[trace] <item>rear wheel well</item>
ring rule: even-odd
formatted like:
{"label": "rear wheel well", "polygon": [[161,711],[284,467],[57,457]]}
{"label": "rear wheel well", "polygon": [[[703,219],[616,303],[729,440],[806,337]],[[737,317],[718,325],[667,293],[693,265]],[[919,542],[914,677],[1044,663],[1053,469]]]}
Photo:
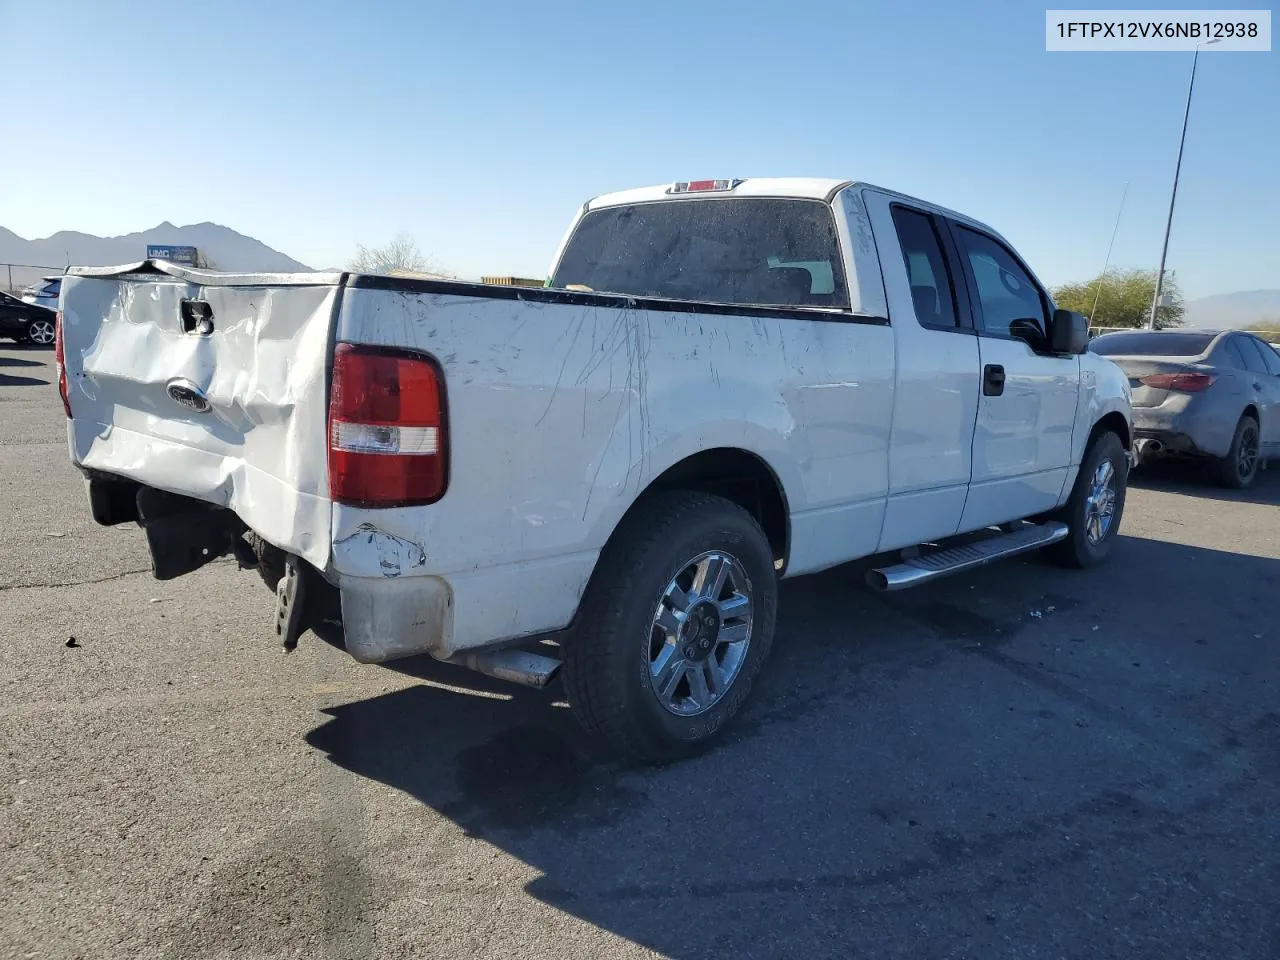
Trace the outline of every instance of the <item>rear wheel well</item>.
{"label": "rear wheel well", "polygon": [[1241,417],[1250,417],[1256,421],[1254,422],[1260,422],[1260,417],[1259,412],[1256,407],[1250,404],[1243,411]]}
{"label": "rear wheel well", "polygon": [[758,456],[737,448],[716,448],[697,453],[677,463],[656,478],[649,486],[649,490],[686,490],[710,493],[734,502],[750,513],[760,525],[769,542],[775,562],[785,565],[789,546],[789,511],[781,484],[771,468]]}
{"label": "rear wheel well", "polygon": [[1116,434],[1125,450],[1129,450],[1131,446],[1131,439],[1129,424],[1121,413],[1113,411],[1105,415],[1094,425],[1085,449],[1087,450],[1100,435],[1105,432],[1112,432]]}

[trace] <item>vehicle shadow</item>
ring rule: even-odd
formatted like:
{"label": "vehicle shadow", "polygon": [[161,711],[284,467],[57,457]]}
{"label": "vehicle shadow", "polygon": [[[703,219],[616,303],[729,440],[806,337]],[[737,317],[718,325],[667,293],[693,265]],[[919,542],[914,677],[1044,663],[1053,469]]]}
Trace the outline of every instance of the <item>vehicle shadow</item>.
{"label": "vehicle shadow", "polygon": [[1280,505],[1280,461],[1274,461],[1263,465],[1253,485],[1243,490],[1235,490],[1223,487],[1212,478],[1207,464],[1193,460],[1171,459],[1147,463],[1129,474],[1129,486],[1145,489],[1174,492],[1203,499],[1270,505]]}
{"label": "vehicle shadow", "polygon": [[[559,688],[531,692],[423,658],[397,666],[427,683],[332,707],[306,740],[340,767],[403,793],[540,873],[524,890],[538,901],[670,957],[1030,955],[1050,937],[1060,955],[1122,955],[1135,940],[1176,945],[1188,956],[1230,942],[1237,956],[1265,955],[1280,878],[1252,837],[1276,835],[1280,808],[1264,800],[1280,783],[1280,690],[1265,680],[1280,665],[1268,600],[1280,587],[1280,561],[1123,536],[1108,567],[1083,573],[1062,573],[1037,560],[1016,560],[900,594],[876,596],[863,589],[854,565],[784,583],[777,643],[752,699],[721,745],[696,759],[664,767],[631,767],[604,757],[565,710]],[[412,818],[400,818],[378,842],[390,850],[433,845],[429,861],[441,867],[476,854]],[[1213,876],[1216,906],[1207,913],[1195,883],[1161,885],[1159,909],[1134,909],[1154,876]]]}
{"label": "vehicle shadow", "polygon": [[0,356],[0,367],[6,366],[15,367],[42,367],[46,365],[39,360],[29,360],[22,358]]}
{"label": "vehicle shadow", "polygon": [[39,379],[25,376],[17,376],[0,373],[0,387],[9,386],[45,386],[49,385],[49,381]]}

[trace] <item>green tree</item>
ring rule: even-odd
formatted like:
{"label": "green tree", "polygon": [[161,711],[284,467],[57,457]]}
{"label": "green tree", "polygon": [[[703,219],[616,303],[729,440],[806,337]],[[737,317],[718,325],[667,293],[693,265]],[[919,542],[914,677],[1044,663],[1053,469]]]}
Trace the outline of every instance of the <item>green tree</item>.
{"label": "green tree", "polygon": [[[1149,318],[1156,280],[1156,270],[1111,269],[1088,281],[1065,284],[1051,291],[1058,306],[1092,316],[1092,327],[1144,328]],[[1172,271],[1166,272],[1161,296],[1166,304],[1157,308],[1156,329],[1181,326],[1186,304]]]}

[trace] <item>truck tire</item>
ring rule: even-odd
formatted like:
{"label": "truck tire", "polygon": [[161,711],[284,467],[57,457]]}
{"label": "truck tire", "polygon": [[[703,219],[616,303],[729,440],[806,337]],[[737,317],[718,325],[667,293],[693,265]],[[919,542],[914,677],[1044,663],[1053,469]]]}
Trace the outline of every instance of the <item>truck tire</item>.
{"label": "truck tire", "polygon": [[1219,483],[1228,488],[1235,489],[1245,489],[1253,483],[1257,475],[1260,460],[1259,449],[1259,425],[1255,418],[1246,413],[1239,420],[1227,455],[1219,460],[1216,465],[1216,473]]}
{"label": "truck tire", "polygon": [[1085,454],[1068,503],[1054,518],[1069,525],[1069,533],[1066,539],[1052,546],[1049,551],[1051,558],[1060,565],[1082,569],[1097,566],[1105,560],[1116,538],[1121,522],[1126,496],[1129,459],[1118,436],[1109,430],[1096,436]]}
{"label": "truck tire", "polygon": [[632,509],[601,554],[565,650],[562,677],[572,711],[584,728],[613,750],[640,761],[661,762],[687,757],[707,747],[743,704],[772,643],[777,607],[777,577],[769,542],[752,515],[731,501],[698,492],[664,491],[648,495]]}

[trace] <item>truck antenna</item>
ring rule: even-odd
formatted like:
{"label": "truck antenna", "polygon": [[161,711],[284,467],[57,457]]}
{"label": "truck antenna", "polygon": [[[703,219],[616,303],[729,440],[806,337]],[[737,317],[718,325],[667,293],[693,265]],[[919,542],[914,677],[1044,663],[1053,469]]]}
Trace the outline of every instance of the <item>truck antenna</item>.
{"label": "truck antenna", "polygon": [[1088,322],[1089,326],[1093,328],[1094,318],[1100,297],[1101,290],[1110,261],[1129,185],[1126,180],[1120,202],[1115,223],[1106,255],[1102,272],[1099,276],[1095,293],[1095,297]]}

